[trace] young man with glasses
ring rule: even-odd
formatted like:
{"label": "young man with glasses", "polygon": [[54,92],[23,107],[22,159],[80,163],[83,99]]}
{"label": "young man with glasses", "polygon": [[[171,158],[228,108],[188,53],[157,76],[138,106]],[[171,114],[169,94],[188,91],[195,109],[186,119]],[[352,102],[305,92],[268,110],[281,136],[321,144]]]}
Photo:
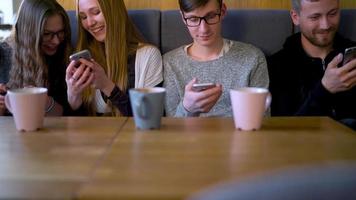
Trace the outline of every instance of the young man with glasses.
{"label": "young man with glasses", "polygon": [[[196,116],[232,116],[232,112],[230,99],[229,90],[246,86],[267,88],[269,83],[267,68],[265,58],[262,52],[258,49],[251,45],[235,41],[224,39],[221,34],[222,21],[226,15],[227,11],[225,3],[221,0],[179,0],[182,18],[193,40],[193,43],[180,47],[165,54],[163,59],[164,67],[164,85],[167,89],[166,104],[166,112],[167,116],[183,117]],[[193,83],[214,83],[214,87],[199,91],[193,89]]]}

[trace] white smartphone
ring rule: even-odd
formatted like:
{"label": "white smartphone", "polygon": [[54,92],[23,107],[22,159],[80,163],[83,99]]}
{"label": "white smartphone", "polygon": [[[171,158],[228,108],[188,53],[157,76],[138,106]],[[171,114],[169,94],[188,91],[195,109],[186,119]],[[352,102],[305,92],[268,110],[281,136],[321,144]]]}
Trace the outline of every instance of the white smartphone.
{"label": "white smartphone", "polygon": [[356,59],[356,47],[353,47],[345,49],[345,51],[343,61],[343,66],[349,62],[354,59]]}
{"label": "white smartphone", "polygon": [[215,83],[195,83],[197,84],[193,84],[193,90],[197,92],[201,91],[215,87]]}
{"label": "white smartphone", "polygon": [[78,52],[74,54],[73,54],[69,57],[70,61],[77,61],[82,58],[86,59],[87,60],[91,60],[92,57],[91,56],[90,52],[87,50],[83,50],[79,52]]}

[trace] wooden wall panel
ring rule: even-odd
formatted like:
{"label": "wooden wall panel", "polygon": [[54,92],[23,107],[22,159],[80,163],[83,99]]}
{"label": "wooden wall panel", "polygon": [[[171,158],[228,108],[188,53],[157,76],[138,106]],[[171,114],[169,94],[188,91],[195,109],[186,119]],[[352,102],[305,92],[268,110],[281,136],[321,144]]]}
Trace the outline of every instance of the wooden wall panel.
{"label": "wooden wall panel", "polygon": [[[247,8],[268,9],[290,9],[290,0],[225,0],[226,4],[227,4],[228,8]],[[148,8],[153,9],[160,9],[164,10],[171,9],[178,9],[178,0],[124,0],[125,3],[128,9],[144,9]],[[75,9],[75,0],[56,0],[67,9]],[[341,0],[341,8],[356,8],[356,0]]]}

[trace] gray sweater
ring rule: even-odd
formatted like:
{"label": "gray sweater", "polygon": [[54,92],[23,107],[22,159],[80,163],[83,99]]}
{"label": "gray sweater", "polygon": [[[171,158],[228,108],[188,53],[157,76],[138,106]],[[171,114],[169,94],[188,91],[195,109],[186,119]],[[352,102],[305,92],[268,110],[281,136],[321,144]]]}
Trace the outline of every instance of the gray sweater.
{"label": "gray sweater", "polygon": [[197,78],[200,83],[210,82],[222,84],[223,88],[223,92],[222,95],[213,108],[207,113],[201,113],[200,116],[215,116],[232,117],[232,111],[230,97],[229,93],[230,89],[234,89],[247,86],[268,88],[269,81],[266,61],[263,53],[258,49],[251,45],[235,41],[233,41],[233,44],[228,52],[227,52],[221,57],[215,60],[203,62],[193,60],[184,50],[184,46],[178,48],[167,53],[163,56],[164,72],[164,86],[167,91],[165,106],[167,116],[183,117],[194,116],[193,113],[189,113],[183,106],[182,101],[183,101],[185,85],[195,77]]}

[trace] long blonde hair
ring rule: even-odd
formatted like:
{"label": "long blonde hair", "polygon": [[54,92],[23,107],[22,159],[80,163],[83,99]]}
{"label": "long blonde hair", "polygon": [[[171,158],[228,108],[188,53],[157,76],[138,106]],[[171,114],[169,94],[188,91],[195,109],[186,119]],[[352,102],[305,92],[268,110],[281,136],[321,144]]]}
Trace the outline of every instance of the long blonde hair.
{"label": "long blonde hair", "polygon": [[[13,88],[20,88],[28,85],[46,87],[51,87],[49,83],[55,80],[49,80],[49,71],[61,71],[62,77],[57,76],[56,79],[64,79],[64,71],[68,61],[68,57],[71,50],[70,42],[71,38],[71,34],[69,20],[65,10],[54,0],[24,0],[21,4],[16,21],[10,39],[8,40],[13,49],[13,54],[12,67],[10,71],[10,77],[8,87]],[[49,62],[41,48],[41,41],[44,30],[45,23],[48,18],[57,14],[63,18],[65,37],[61,43],[55,55],[51,61],[51,69],[49,69]]]}
{"label": "long blonde hair", "polygon": [[[76,0],[77,9],[78,31],[79,34],[78,39],[77,50],[89,49],[91,52],[94,58],[104,69],[108,76],[120,89],[120,90],[125,92],[128,88],[128,69],[127,65],[128,57],[136,52],[139,47],[139,44],[143,43],[144,41],[132,22],[129,17],[123,0],[97,0],[106,22],[106,36],[104,44],[96,41],[94,37],[84,29],[80,23],[81,21],[78,14],[79,12],[79,0]],[[94,93],[93,89],[87,89],[83,95],[83,101],[90,111],[91,110],[90,114],[93,114],[93,98]],[[115,109],[114,114],[119,115],[119,111]]]}

